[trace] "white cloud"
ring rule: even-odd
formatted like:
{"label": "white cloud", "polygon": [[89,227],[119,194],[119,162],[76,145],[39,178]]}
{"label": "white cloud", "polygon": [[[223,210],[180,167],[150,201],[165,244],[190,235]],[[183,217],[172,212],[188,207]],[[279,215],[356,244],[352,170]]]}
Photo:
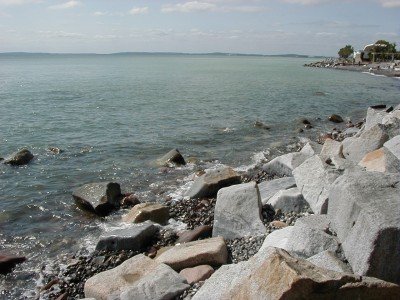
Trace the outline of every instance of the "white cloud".
{"label": "white cloud", "polygon": [[174,4],[168,4],[163,6],[161,10],[161,11],[165,13],[178,12],[182,12],[186,13],[204,11],[212,11],[216,9],[217,7],[214,3],[195,1],[191,1],[189,2]]}
{"label": "white cloud", "polygon": [[381,3],[383,7],[388,8],[400,8],[400,0],[380,0]]}
{"label": "white cloud", "polygon": [[247,6],[243,5],[245,6],[229,6],[223,7],[220,9],[219,10],[226,12],[230,12],[249,13],[258,13],[267,11],[267,9],[266,7],[258,6]]}
{"label": "white cloud", "polygon": [[135,7],[133,8],[129,11],[130,16],[131,15],[136,15],[147,14],[149,10],[149,8],[147,7]]}
{"label": "white cloud", "polygon": [[92,14],[95,16],[104,16],[108,14],[107,12],[97,11]]}
{"label": "white cloud", "polygon": [[48,8],[50,9],[59,10],[65,9],[69,9],[82,5],[82,3],[80,1],[72,0],[61,4],[49,6]]}
{"label": "white cloud", "polygon": [[81,39],[85,37],[85,35],[80,33],[69,32],[61,31],[37,31],[38,34],[47,38],[60,38],[77,39]]}
{"label": "white cloud", "polygon": [[0,5],[8,6],[19,5],[27,4],[32,3],[37,3],[44,2],[41,0],[0,0]]}

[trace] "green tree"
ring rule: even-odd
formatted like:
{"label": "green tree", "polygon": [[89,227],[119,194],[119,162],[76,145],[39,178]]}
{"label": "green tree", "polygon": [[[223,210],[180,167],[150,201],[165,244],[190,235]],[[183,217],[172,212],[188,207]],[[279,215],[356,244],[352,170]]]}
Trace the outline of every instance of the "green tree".
{"label": "green tree", "polygon": [[348,58],[352,53],[353,55],[354,49],[351,45],[346,45],[346,46],[340,49],[338,53],[339,57],[342,58]]}
{"label": "green tree", "polygon": [[375,46],[374,48],[374,52],[379,53],[396,53],[396,43],[391,43],[385,40],[379,40],[374,43],[378,45],[383,45],[381,46]]}

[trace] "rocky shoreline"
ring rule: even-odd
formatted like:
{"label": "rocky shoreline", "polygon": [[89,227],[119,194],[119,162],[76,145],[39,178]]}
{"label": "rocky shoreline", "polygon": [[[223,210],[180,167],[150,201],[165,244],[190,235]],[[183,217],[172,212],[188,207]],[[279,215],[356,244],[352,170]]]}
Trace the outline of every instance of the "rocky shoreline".
{"label": "rocky shoreline", "polygon": [[375,75],[390,77],[400,77],[400,67],[398,63],[388,63],[384,62],[380,63],[367,63],[359,65],[348,61],[343,59],[335,59],[332,58],[324,60],[303,65],[307,67],[322,68],[326,68],[342,70],[351,71],[357,72],[368,73]]}
{"label": "rocky shoreline", "polygon": [[[105,233],[100,237],[95,251],[90,253],[84,251],[64,256],[51,267],[42,269],[43,284],[38,288],[37,299],[80,299],[85,297],[99,299],[278,299],[285,297],[289,299],[301,297],[331,299],[336,298],[397,299],[400,294],[400,184],[400,105],[394,108],[380,105],[368,108],[365,121],[358,123],[346,122],[335,114],[330,117],[333,130],[303,144],[299,151],[286,153],[241,173],[227,166],[196,172],[183,200],[175,201],[167,197],[163,203],[143,203],[133,194],[122,194],[118,183],[88,184],[74,191],[73,196],[79,208],[102,217],[122,207],[131,209],[121,220],[121,229]],[[178,150],[173,150],[158,161],[159,165],[172,168],[187,163]],[[177,222],[186,225],[186,231],[170,225]]]}

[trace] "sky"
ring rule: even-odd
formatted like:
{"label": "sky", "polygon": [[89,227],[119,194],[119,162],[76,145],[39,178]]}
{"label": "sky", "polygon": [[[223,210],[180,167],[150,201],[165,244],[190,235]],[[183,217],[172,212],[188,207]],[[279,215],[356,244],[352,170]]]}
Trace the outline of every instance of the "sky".
{"label": "sky", "polygon": [[174,52],[197,53],[220,52],[258,54],[284,54],[291,53],[313,55],[335,56],[341,47],[350,44],[356,49],[361,49],[366,45],[382,39],[397,43],[400,49],[400,0],[207,0],[190,1],[180,0],[151,1],[137,0],[0,0],[0,52],[99,53],[130,52]]}

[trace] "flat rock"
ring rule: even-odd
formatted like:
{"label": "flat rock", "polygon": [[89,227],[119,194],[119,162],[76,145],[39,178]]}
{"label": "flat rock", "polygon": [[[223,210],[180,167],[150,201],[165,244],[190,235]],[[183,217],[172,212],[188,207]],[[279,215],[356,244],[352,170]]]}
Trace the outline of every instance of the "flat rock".
{"label": "flat rock", "polygon": [[136,205],[131,209],[129,213],[122,218],[124,222],[131,223],[140,223],[149,220],[161,224],[166,224],[169,219],[169,209],[167,206],[157,203],[142,203]]}
{"label": "flat rock", "polygon": [[267,204],[270,198],[274,196],[275,194],[281,190],[285,190],[296,186],[296,183],[294,177],[284,177],[282,178],[274,179],[270,181],[265,181],[258,184],[259,191],[260,193],[261,201],[263,205]]}
{"label": "flat rock", "polygon": [[196,179],[186,195],[192,198],[214,197],[221,188],[240,183],[241,179],[239,175],[230,167],[221,167],[219,168],[205,171],[207,172]]}
{"label": "flat rock", "polygon": [[304,198],[300,191],[297,187],[296,187],[285,190],[278,191],[273,197],[271,197],[267,203],[271,205],[275,210],[280,209],[283,213],[296,212],[301,212],[307,210],[308,204],[304,199]]}
{"label": "flat rock", "polygon": [[345,255],[355,274],[373,276],[387,281],[399,283],[400,279],[400,185],[400,174],[386,174],[356,170],[349,170],[335,181],[329,194],[330,199],[328,213],[332,221],[332,226],[341,242]]}
{"label": "flat rock", "polygon": [[384,147],[369,153],[365,155],[363,159],[360,161],[359,166],[364,167],[367,171],[387,173],[396,173],[400,172],[400,162],[398,158],[388,150]]}
{"label": "flat rock", "polygon": [[189,287],[184,278],[166,265],[151,259],[141,254],[138,254],[124,262],[115,268],[95,275],[87,280],[84,287],[85,297],[94,298],[98,300],[131,299],[172,299],[180,294]]}
{"label": "flat rock", "polygon": [[11,155],[11,157],[5,160],[4,159],[4,164],[8,164],[18,166],[25,165],[29,163],[34,157],[34,155],[27,149],[23,149]]}
{"label": "flat rock", "polygon": [[324,251],[313,256],[307,259],[307,261],[308,261],[321,268],[322,268],[334,271],[341,273],[350,273],[351,275],[352,271],[351,268],[342,261],[337,257],[336,256],[334,252],[327,250]]}
{"label": "flat rock", "polygon": [[214,273],[214,269],[211,266],[207,265],[201,265],[191,268],[187,268],[180,271],[179,274],[187,280],[188,284],[192,284],[196,283],[200,281],[203,281],[207,279]]}
{"label": "flat rock", "polygon": [[358,164],[364,156],[368,153],[378,149],[382,147],[385,142],[389,139],[385,126],[380,124],[378,124],[365,131],[357,138],[351,138],[350,143],[343,143],[343,153],[346,159],[348,159]]}
{"label": "flat rock", "polygon": [[129,250],[137,251],[141,250],[145,247],[150,244],[154,236],[158,229],[155,225],[149,222],[144,222],[130,227],[125,229],[120,229],[109,232],[101,236],[96,246],[96,250],[106,250],[110,251]]}
{"label": "flat rock", "polygon": [[388,149],[390,151],[399,159],[400,159],[400,135],[397,135],[388,141],[384,143],[384,147]]}
{"label": "flat rock", "polygon": [[170,164],[181,165],[186,165],[186,161],[185,160],[181,154],[178,149],[173,149],[159,159],[157,160],[157,164],[161,166],[169,166]]}
{"label": "flat rock", "polygon": [[22,256],[16,256],[12,255],[0,254],[0,274],[6,274],[11,272],[14,267],[18,264],[22,263],[22,262],[26,261],[26,258]]}
{"label": "flat rock", "polygon": [[96,214],[100,216],[104,216],[108,215],[111,211],[120,207],[120,202],[123,197],[121,193],[121,189],[119,184],[110,182],[111,183],[93,183],[84,185],[74,190],[72,195],[78,207],[83,210]]}
{"label": "flat rock", "polygon": [[266,231],[265,227],[262,221],[261,211],[262,209],[260,195],[257,184],[253,182],[236,185],[221,189],[218,193],[214,213],[213,236],[221,236],[227,239],[231,239],[249,236],[263,235]]}
{"label": "flat rock", "polygon": [[258,300],[265,299],[372,299],[397,299],[400,292],[400,286],[373,278],[355,276],[350,274],[340,273],[320,268],[305,260],[292,257],[285,250],[274,248],[268,248],[261,251],[247,261],[236,264],[223,266],[211,276],[194,296],[192,300],[202,300],[207,299],[220,300],[235,299],[233,300],[252,299]]}
{"label": "flat rock", "polygon": [[292,176],[292,171],[298,166],[306,160],[309,156],[308,154],[297,152],[291,152],[293,153],[288,153],[277,157],[273,159],[269,162],[263,165],[262,169],[266,172],[272,175],[282,176]]}
{"label": "flat rock", "polygon": [[325,215],[312,215],[310,216],[304,217],[297,220],[294,226],[290,226],[273,232],[266,237],[261,248],[262,249],[270,247],[275,247],[283,249],[296,256],[302,258],[308,258],[323,251],[328,250],[335,252],[340,248],[340,242],[336,237],[327,233],[330,226],[330,219]]}
{"label": "flat rock", "polygon": [[212,226],[206,225],[202,225],[197,227],[192,230],[182,231],[184,232],[178,232],[179,237],[176,243],[185,243],[189,242],[194,241],[200,238],[207,238],[212,236]]}
{"label": "flat rock", "polygon": [[342,171],[336,167],[325,163],[324,159],[317,155],[315,155],[308,159],[293,171],[293,173],[297,186],[300,190],[304,198],[308,203],[313,212],[317,214],[324,214],[327,212],[328,202],[328,196],[331,184],[342,174]]}
{"label": "flat rock", "polygon": [[156,258],[157,261],[167,264],[175,270],[179,271],[183,269],[205,264],[213,266],[219,266],[226,263],[228,255],[226,245],[224,239],[221,237],[207,239],[176,245]]}

